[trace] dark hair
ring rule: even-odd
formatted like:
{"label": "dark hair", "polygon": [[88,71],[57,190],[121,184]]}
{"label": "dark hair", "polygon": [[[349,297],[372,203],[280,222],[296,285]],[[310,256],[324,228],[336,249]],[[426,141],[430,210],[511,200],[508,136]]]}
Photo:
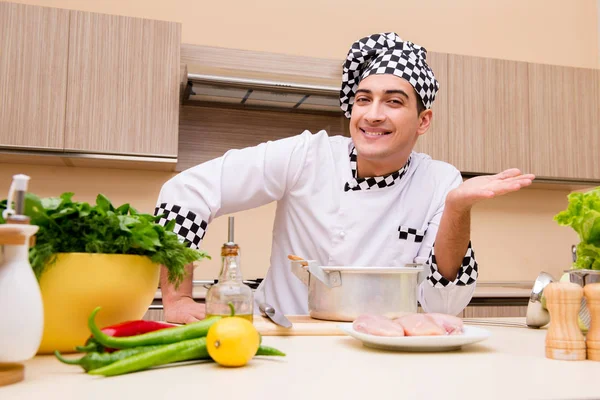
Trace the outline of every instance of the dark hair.
{"label": "dark hair", "polygon": [[419,116],[420,114],[426,109],[422,100],[420,96],[415,91],[417,103],[417,110]]}

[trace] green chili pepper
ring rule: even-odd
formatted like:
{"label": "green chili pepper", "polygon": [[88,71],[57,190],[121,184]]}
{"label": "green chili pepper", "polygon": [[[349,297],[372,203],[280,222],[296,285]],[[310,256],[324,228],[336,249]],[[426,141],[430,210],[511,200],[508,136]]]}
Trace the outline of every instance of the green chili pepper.
{"label": "green chili pepper", "polygon": [[91,314],[88,320],[88,326],[94,338],[103,346],[118,349],[122,349],[142,346],[174,343],[196,338],[205,337],[209,329],[214,323],[223,317],[217,316],[213,316],[203,320],[184,325],[133,336],[121,337],[113,337],[106,334],[99,329],[95,322],[95,317],[100,308],[98,306]]}
{"label": "green chili pepper", "polygon": [[282,352],[281,351],[271,347],[260,345],[257,351],[256,356],[285,356],[286,354]]}
{"label": "green chili pepper", "polygon": [[[134,336],[151,332],[163,329],[175,327],[177,325],[157,321],[137,320],[131,320],[102,328],[101,331],[109,336],[118,337]],[[88,338],[83,346],[76,346],[75,350],[79,352],[112,352],[117,349],[108,348],[97,342],[93,336],[88,337]]]}
{"label": "green chili pepper", "polygon": [[75,346],[75,350],[78,352],[82,353],[97,352],[101,353],[104,352],[104,346],[103,346],[97,342],[93,337],[91,340],[89,338],[88,340],[84,346]]}
{"label": "green chili pepper", "polygon": [[158,349],[161,345],[156,345],[154,346],[144,346],[121,350],[111,353],[91,352],[78,359],[67,359],[62,356],[58,350],[54,351],[55,356],[63,363],[71,365],[79,365],[86,371],[88,371],[106,366],[118,361],[134,355]]}
{"label": "green chili pepper", "polygon": [[[159,346],[146,346],[154,348],[148,351],[141,352],[103,366],[88,371],[89,374],[95,375],[112,376],[145,370],[151,367],[177,362],[195,360],[209,360],[211,359],[206,346],[206,337],[191,339],[176,343]],[[256,354],[259,356],[285,356],[285,354],[274,348],[264,346],[260,346]],[[114,354],[136,349],[128,349],[113,353]]]}
{"label": "green chili pepper", "polygon": [[167,364],[181,361],[210,359],[206,345],[206,337],[202,337],[169,344],[160,346],[154,350],[137,354],[100,368],[91,370],[87,373],[94,375],[114,376],[143,370],[155,366]]}

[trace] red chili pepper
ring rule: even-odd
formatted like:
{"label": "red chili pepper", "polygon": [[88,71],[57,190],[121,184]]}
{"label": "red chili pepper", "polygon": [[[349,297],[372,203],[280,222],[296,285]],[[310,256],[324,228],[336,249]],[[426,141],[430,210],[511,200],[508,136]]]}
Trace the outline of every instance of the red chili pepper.
{"label": "red chili pepper", "polygon": [[[137,320],[123,322],[118,324],[105,327],[101,329],[107,335],[115,337],[122,337],[133,336],[177,326],[177,325],[155,321],[138,320]],[[74,349],[80,352],[88,352],[92,351],[99,352],[112,352],[118,349],[106,348],[99,343],[91,335],[83,346],[78,346]]]}

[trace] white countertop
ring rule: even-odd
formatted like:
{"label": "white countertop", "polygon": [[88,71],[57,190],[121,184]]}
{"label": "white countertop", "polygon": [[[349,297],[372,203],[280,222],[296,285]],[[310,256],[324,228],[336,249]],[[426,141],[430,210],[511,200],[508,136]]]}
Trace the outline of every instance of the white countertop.
{"label": "white countertop", "polygon": [[255,358],[246,367],[234,369],[223,368],[213,363],[202,363],[155,369],[109,378],[86,375],[79,367],[61,364],[52,356],[37,357],[26,362],[26,381],[0,389],[0,399],[7,399],[152,399],[202,398],[213,399],[315,399],[461,399],[539,399],[600,398],[600,387],[596,380],[600,373],[600,362],[588,361],[558,361],[545,358],[544,353],[545,330],[477,325],[492,331],[492,336],[483,342],[465,347],[459,351],[440,353],[413,353],[391,352],[366,348],[357,340],[347,336],[265,336],[262,343],[277,347],[288,354],[284,359]]}

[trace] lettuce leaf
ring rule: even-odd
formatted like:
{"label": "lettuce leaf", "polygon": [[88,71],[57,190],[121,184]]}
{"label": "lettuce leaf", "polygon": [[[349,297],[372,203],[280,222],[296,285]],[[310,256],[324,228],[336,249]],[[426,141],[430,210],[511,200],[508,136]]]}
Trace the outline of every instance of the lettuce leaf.
{"label": "lettuce leaf", "polygon": [[554,220],[561,226],[570,226],[576,231],[580,239],[576,252],[577,258],[576,262],[573,264],[573,268],[580,269],[593,269],[600,270],[600,186],[594,189],[584,193],[576,192],[568,195],[568,199],[569,203],[567,209],[560,212],[554,216]]}

